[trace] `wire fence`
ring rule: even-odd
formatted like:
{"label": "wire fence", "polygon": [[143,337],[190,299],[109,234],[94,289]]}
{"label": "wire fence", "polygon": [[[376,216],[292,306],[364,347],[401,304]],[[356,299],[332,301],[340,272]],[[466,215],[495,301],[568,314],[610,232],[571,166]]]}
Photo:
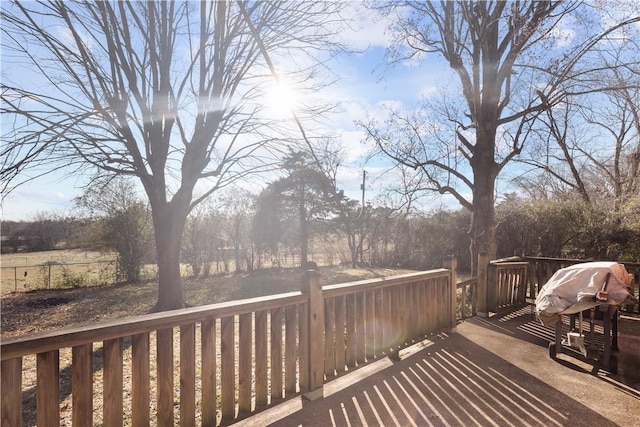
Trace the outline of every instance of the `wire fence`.
{"label": "wire fence", "polygon": [[[4,294],[20,292],[27,292],[42,289],[67,289],[120,283],[126,280],[118,265],[117,259],[112,258],[107,260],[87,262],[70,262],[51,260],[39,264],[2,266],[0,272],[0,293]],[[287,268],[300,266],[300,255],[290,255],[274,258],[264,256],[259,260],[253,260],[253,268]],[[233,273],[235,269],[235,262],[230,251],[209,264],[207,274],[211,275]],[[140,274],[140,281],[157,280],[157,266],[153,264],[145,264],[142,268]],[[317,261],[319,265],[334,265],[335,260],[342,258],[337,256],[330,256],[324,254],[311,254],[310,259]],[[193,275],[193,270],[190,264],[184,262],[181,266],[181,273],[183,277],[189,277]],[[247,269],[246,262],[241,268]]]}
{"label": "wire fence", "polygon": [[[14,292],[25,292],[40,289],[62,289],[83,287],[117,283],[121,278],[116,260],[100,262],[81,262],[75,263],[53,262],[37,265],[5,266],[1,267],[1,290],[3,294]],[[155,268],[152,274],[155,275]]]}

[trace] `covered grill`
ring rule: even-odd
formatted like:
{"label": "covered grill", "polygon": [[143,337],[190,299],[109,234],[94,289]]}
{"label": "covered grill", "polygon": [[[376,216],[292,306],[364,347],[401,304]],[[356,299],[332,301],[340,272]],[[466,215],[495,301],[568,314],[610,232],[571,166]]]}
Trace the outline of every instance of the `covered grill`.
{"label": "covered grill", "polygon": [[[634,276],[627,272],[623,264],[615,262],[588,262],[567,267],[557,271],[547,282],[540,291],[536,299],[536,313],[543,325],[555,325],[555,342],[549,343],[549,354],[552,358],[566,350],[592,357],[599,354],[599,348],[595,348],[594,337],[594,318],[603,318],[603,356],[599,359],[606,370],[616,371],[615,361],[611,357],[611,350],[617,350],[617,311],[619,306],[632,300],[631,285]],[[581,324],[579,332],[575,332],[575,321],[578,314],[581,319],[585,313],[589,318],[591,337],[590,346],[591,356],[585,348]],[[562,315],[570,315],[570,330],[565,340],[562,336]]]}

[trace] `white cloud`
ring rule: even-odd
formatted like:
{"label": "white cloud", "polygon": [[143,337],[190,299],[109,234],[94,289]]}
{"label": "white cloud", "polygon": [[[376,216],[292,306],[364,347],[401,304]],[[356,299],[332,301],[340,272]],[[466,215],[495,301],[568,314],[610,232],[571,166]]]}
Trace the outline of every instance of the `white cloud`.
{"label": "white cloud", "polygon": [[[2,203],[2,219],[15,221],[28,220],[34,217],[40,212],[47,212],[47,213],[70,210],[73,206],[72,197],[55,189],[49,188],[49,185],[40,183],[34,182],[19,187],[12,192],[6,195]],[[54,188],[59,187],[54,184],[50,186]]]}
{"label": "white cloud", "polygon": [[388,20],[367,9],[361,2],[355,1],[349,3],[343,13],[347,20],[351,23],[350,28],[342,33],[341,40],[354,50],[361,51],[374,46],[388,47],[392,42],[387,31]]}
{"label": "white cloud", "polygon": [[370,150],[370,147],[364,143],[366,136],[362,130],[353,130],[351,131],[345,131],[341,133],[341,138],[342,144],[345,148],[344,152],[345,156],[345,162],[351,164],[355,163]]}
{"label": "white cloud", "polygon": [[438,93],[439,89],[438,87],[431,85],[425,85],[419,90],[419,94],[421,98],[427,99],[430,98]]}

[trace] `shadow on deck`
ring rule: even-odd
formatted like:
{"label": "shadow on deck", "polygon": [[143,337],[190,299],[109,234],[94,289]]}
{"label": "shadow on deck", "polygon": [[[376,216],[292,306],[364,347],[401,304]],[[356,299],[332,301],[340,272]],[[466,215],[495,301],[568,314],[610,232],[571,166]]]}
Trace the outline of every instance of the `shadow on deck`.
{"label": "shadow on deck", "polygon": [[610,374],[570,355],[559,355],[555,361],[548,357],[547,345],[553,338],[553,328],[546,328],[533,318],[529,307],[508,315],[488,319],[474,318],[458,325],[457,332],[451,335],[439,335],[415,348],[397,362],[385,358],[330,382],[324,386],[324,398],[312,401],[296,398],[242,421],[239,425],[306,426],[439,426],[443,425],[518,426],[530,425],[537,426],[640,426],[640,376],[635,368],[640,367],[640,347],[636,347],[640,333],[640,320],[621,319],[620,340],[620,375]]}

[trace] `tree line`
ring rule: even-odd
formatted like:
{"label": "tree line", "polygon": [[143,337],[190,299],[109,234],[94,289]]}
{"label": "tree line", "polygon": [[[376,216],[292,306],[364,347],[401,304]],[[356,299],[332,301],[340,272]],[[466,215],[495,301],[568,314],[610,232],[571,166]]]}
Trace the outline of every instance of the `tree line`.
{"label": "tree line", "polygon": [[[470,212],[463,209],[402,209],[384,204],[370,203],[363,208],[357,201],[348,199],[341,191],[333,192],[325,177],[304,152],[290,152],[282,164],[283,175],[269,183],[260,193],[254,193],[238,187],[220,197],[207,200],[189,215],[181,244],[181,263],[189,265],[194,277],[204,277],[220,272],[247,272],[291,263],[287,260],[295,259],[297,267],[306,267],[310,261],[322,264],[417,269],[438,268],[444,256],[455,255],[461,270],[470,271],[472,260],[468,247]],[[620,209],[613,209],[609,203],[586,203],[577,191],[569,198],[566,192],[554,193],[550,188],[543,199],[520,195],[525,191],[507,193],[496,206],[496,237],[499,257],[518,255],[625,261],[636,262],[640,257],[640,200],[629,201]],[[35,221],[25,222],[2,221],[2,235],[6,238],[2,251],[28,251],[52,249],[61,246],[116,253],[121,276],[130,282],[138,282],[143,264],[156,262],[150,209],[138,195],[130,181],[115,180],[76,199],[77,213],[69,216],[40,214]]]}

